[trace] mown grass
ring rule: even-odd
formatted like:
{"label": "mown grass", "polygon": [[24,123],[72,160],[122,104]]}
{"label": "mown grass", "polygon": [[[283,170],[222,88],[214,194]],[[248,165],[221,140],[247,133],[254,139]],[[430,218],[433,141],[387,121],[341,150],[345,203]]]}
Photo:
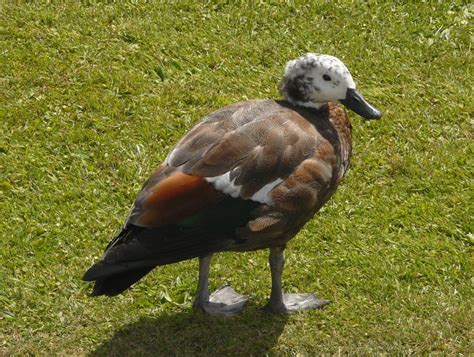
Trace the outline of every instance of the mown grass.
{"label": "mown grass", "polygon": [[[466,2],[323,1],[304,5],[278,4],[238,5],[224,3],[179,2],[173,5],[136,3],[104,4],[69,2],[64,4],[4,3],[0,4],[0,215],[0,354],[111,355],[216,355],[350,353],[358,354],[473,353],[472,179],[472,22],[473,6]],[[212,268],[212,288],[230,281],[239,292],[254,294],[244,314],[226,320],[208,317],[190,310],[196,282],[196,260],[156,269],[132,290],[112,299],[88,297],[91,287],[80,280],[85,269],[96,259],[122,221],[146,177],[163,158],[180,136],[204,115],[224,105],[249,98],[277,98],[277,86],[285,62],[308,51],[332,54],[344,59],[365,96],[386,113],[380,122],[364,122],[353,114],[354,154],[352,169],[338,193],[289,245],[284,281],[286,291],[316,291],[322,297],[334,301],[327,309],[288,316],[273,316],[260,312],[269,292],[270,280],[266,252],[217,255]]]}

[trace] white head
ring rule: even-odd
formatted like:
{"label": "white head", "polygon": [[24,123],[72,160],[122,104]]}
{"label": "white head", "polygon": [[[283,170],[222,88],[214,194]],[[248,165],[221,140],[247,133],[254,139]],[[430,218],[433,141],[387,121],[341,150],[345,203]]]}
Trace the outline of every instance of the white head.
{"label": "white head", "polygon": [[280,87],[280,89],[285,99],[295,105],[309,107],[319,108],[326,103],[330,101],[339,101],[363,117],[373,119],[381,117],[380,112],[364,100],[362,96],[357,92],[355,83],[350,73],[347,68],[338,58],[328,55],[321,55],[309,53],[294,60],[288,62],[285,68],[284,75]]}

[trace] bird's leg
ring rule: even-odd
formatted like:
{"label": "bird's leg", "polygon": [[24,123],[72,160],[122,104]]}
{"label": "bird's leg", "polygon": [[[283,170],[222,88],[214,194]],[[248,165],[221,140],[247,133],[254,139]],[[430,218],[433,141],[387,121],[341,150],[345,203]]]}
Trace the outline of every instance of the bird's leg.
{"label": "bird's leg", "polygon": [[284,265],[284,253],[285,245],[280,247],[274,247],[270,248],[269,263],[271,271],[271,280],[272,282],[270,298],[268,302],[265,307],[266,310],[273,312],[286,312],[287,310],[283,300],[282,283],[282,276]]}
{"label": "bird's leg", "polygon": [[246,301],[248,300],[248,295],[244,296],[236,293],[234,289],[228,285],[222,286],[210,295],[209,296],[208,283],[208,279],[211,259],[212,255],[199,258],[199,275],[197,292],[193,304],[193,308],[201,310],[212,315],[221,315],[230,316],[242,310]]}
{"label": "bird's leg", "polygon": [[270,263],[272,285],[270,298],[264,309],[268,311],[279,313],[288,313],[303,310],[319,308],[329,303],[330,301],[318,299],[312,294],[284,294],[282,291],[282,276],[284,265],[284,252],[285,246],[281,246],[279,247],[274,247],[270,248],[269,265]]}
{"label": "bird's leg", "polygon": [[209,276],[210,264],[212,258],[212,254],[207,256],[199,258],[199,270],[198,285],[197,290],[193,304],[193,307],[197,309],[203,309],[203,307],[209,300],[208,280]]}

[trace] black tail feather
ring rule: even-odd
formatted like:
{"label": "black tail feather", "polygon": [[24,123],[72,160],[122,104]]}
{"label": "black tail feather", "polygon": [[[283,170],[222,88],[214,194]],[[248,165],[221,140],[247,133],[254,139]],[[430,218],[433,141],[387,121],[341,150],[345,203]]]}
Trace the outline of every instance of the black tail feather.
{"label": "black tail feather", "polygon": [[84,281],[95,281],[92,296],[106,295],[111,296],[121,293],[156,267],[202,256],[226,249],[237,242],[236,240],[225,236],[212,234],[194,229],[184,229],[177,226],[151,230],[130,225],[121,232],[108,247],[102,259],[91,267],[83,276]]}
{"label": "black tail feather", "polygon": [[128,288],[133,284],[139,280],[153,269],[153,267],[147,268],[138,269],[110,276],[106,278],[97,280],[95,283],[91,296],[96,296],[105,295],[108,296],[113,296],[119,294],[124,291]]}
{"label": "black tail feather", "polygon": [[175,225],[170,225],[155,229],[149,229],[129,224],[110,242],[101,260],[90,268],[82,278],[87,281],[96,281],[92,295],[115,295],[125,290],[157,266],[168,264],[203,256],[213,253],[226,250],[239,244],[239,240],[235,234],[235,229],[245,225],[251,218],[251,211],[261,204],[250,200],[235,199],[230,196],[216,205],[205,211],[181,221]]}

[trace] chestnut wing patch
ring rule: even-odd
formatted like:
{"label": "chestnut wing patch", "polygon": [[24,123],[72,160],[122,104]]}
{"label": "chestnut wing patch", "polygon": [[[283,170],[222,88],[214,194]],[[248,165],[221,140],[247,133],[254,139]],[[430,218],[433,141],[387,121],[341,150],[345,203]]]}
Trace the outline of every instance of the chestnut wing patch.
{"label": "chestnut wing patch", "polygon": [[144,187],[135,203],[131,213],[129,217],[128,222],[138,226],[150,228],[156,228],[171,224],[175,224],[184,219],[199,213],[213,206],[222,199],[223,194],[215,189],[213,186],[201,177],[189,175],[177,170],[160,167]]}

